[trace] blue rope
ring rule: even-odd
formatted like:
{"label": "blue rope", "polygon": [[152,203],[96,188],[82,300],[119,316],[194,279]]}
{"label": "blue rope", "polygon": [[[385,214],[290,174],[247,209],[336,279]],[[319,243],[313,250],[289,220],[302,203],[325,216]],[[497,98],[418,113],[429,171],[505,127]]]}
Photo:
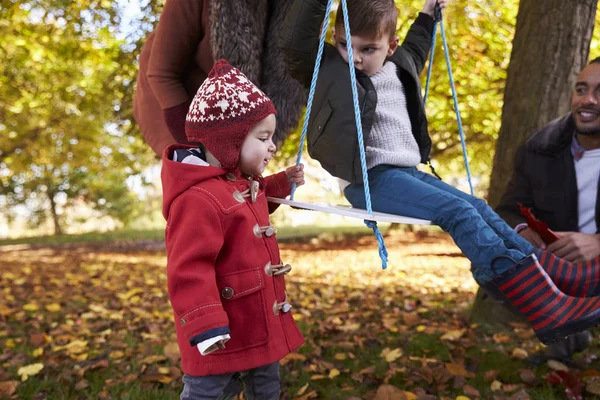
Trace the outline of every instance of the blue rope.
{"label": "blue rope", "polygon": [[[348,55],[348,62],[350,73],[356,125],[358,136],[358,144],[360,152],[361,166],[363,178],[363,183],[365,194],[365,198],[367,211],[371,217],[373,212],[371,202],[369,185],[367,168],[362,127],[358,97],[356,76],[354,64],[353,52],[347,7],[347,0],[341,0],[342,8],[344,19],[344,26],[346,33],[346,39]],[[382,235],[375,221],[369,220],[365,220],[365,224],[372,229],[377,239],[379,247],[379,254],[382,261],[382,268],[386,270],[387,266],[388,255]]]}
{"label": "blue rope", "polygon": [[[296,167],[300,164],[304,147],[308,127],[308,123],[310,118],[315,91],[323,53],[326,34],[329,23],[329,18],[332,8],[332,0],[328,0],[328,2],[324,19],[322,26],[317,56],[313,72],[312,78],[303,125],[299,148],[296,160]],[[290,196],[290,200],[293,200],[296,189],[296,183],[292,183],[292,188]]]}
{"label": "blue rope", "polygon": [[430,55],[429,66],[427,76],[425,92],[424,97],[424,105],[426,105],[428,96],[431,76],[435,50],[437,31],[437,20],[435,24],[434,22],[434,27],[432,37],[432,42],[431,46]]}
{"label": "blue rope", "polygon": [[[458,100],[450,62],[449,51],[446,38],[443,21],[441,18],[441,9],[439,12],[440,17],[439,21],[436,21],[436,26],[439,22],[442,37],[445,56],[449,77],[453,98],[454,105],[462,148],[463,156],[469,184],[471,196],[474,192],[471,173],[469,163],[466,146],[466,142],[463,130],[462,120],[460,114]],[[430,63],[429,70],[430,72],[432,67]]]}

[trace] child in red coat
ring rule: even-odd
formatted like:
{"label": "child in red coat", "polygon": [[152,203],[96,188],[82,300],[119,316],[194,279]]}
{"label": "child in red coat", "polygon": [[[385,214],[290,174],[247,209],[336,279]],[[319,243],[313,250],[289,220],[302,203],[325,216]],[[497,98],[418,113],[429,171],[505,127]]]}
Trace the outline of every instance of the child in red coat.
{"label": "child in red coat", "polygon": [[163,214],[167,222],[166,232],[168,291],[173,310],[184,375],[184,386],[181,399],[217,399],[239,372],[244,383],[248,399],[279,399],[279,360],[300,346],[304,340],[293,319],[284,280],[291,267],[281,261],[274,228],[269,221],[269,212],[276,210],[276,205],[267,203],[267,195],[282,198],[289,196],[292,182],[302,186],[304,182],[303,166],[291,167],[280,173],[265,178],[261,175],[276,149],[272,139],[275,129],[275,110],[270,99],[237,70],[222,59],[216,63],[208,78],[199,89],[190,107],[186,120],[186,133],[188,140],[201,146],[174,145],[166,149],[162,157]]}

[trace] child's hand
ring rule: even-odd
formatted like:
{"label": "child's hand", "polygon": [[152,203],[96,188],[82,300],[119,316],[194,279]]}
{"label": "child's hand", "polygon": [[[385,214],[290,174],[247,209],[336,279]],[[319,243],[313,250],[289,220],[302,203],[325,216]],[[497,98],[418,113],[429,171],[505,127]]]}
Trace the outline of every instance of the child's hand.
{"label": "child's hand", "polygon": [[304,164],[300,164],[297,166],[288,167],[285,172],[290,183],[296,183],[297,187],[301,186],[305,183],[304,176]]}
{"label": "child's hand", "polygon": [[426,0],[423,8],[422,13],[428,14],[429,15],[433,17],[434,15],[434,10],[436,2],[437,1],[437,2],[442,9],[446,8],[447,5],[449,1],[450,0]]}

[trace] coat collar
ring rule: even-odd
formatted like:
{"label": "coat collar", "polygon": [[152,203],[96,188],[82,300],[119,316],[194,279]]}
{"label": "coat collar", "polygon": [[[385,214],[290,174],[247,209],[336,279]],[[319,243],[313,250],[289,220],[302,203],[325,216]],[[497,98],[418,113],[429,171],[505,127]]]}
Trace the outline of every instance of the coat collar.
{"label": "coat collar", "polygon": [[575,131],[575,125],[571,113],[569,113],[559,118],[554,120],[545,126],[529,138],[526,142],[526,146],[529,150],[540,153],[553,156],[557,156],[567,149],[569,149],[572,143],[573,135]]}

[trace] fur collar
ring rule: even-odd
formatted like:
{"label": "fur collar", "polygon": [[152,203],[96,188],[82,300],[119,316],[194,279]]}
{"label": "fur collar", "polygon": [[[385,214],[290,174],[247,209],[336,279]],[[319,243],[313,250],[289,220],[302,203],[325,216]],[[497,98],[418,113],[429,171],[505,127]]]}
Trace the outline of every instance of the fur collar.
{"label": "fur collar", "polygon": [[286,15],[294,0],[210,0],[209,5],[211,48],[214,61],[223,58],[239,69],[271,98],[277,111],[277,129],[274,140],[280,145],[291,130],[297,126],[303,107],[306,102],[306,91],[301,84],[289,75],[283,56],[279,48],[279,34]]}

